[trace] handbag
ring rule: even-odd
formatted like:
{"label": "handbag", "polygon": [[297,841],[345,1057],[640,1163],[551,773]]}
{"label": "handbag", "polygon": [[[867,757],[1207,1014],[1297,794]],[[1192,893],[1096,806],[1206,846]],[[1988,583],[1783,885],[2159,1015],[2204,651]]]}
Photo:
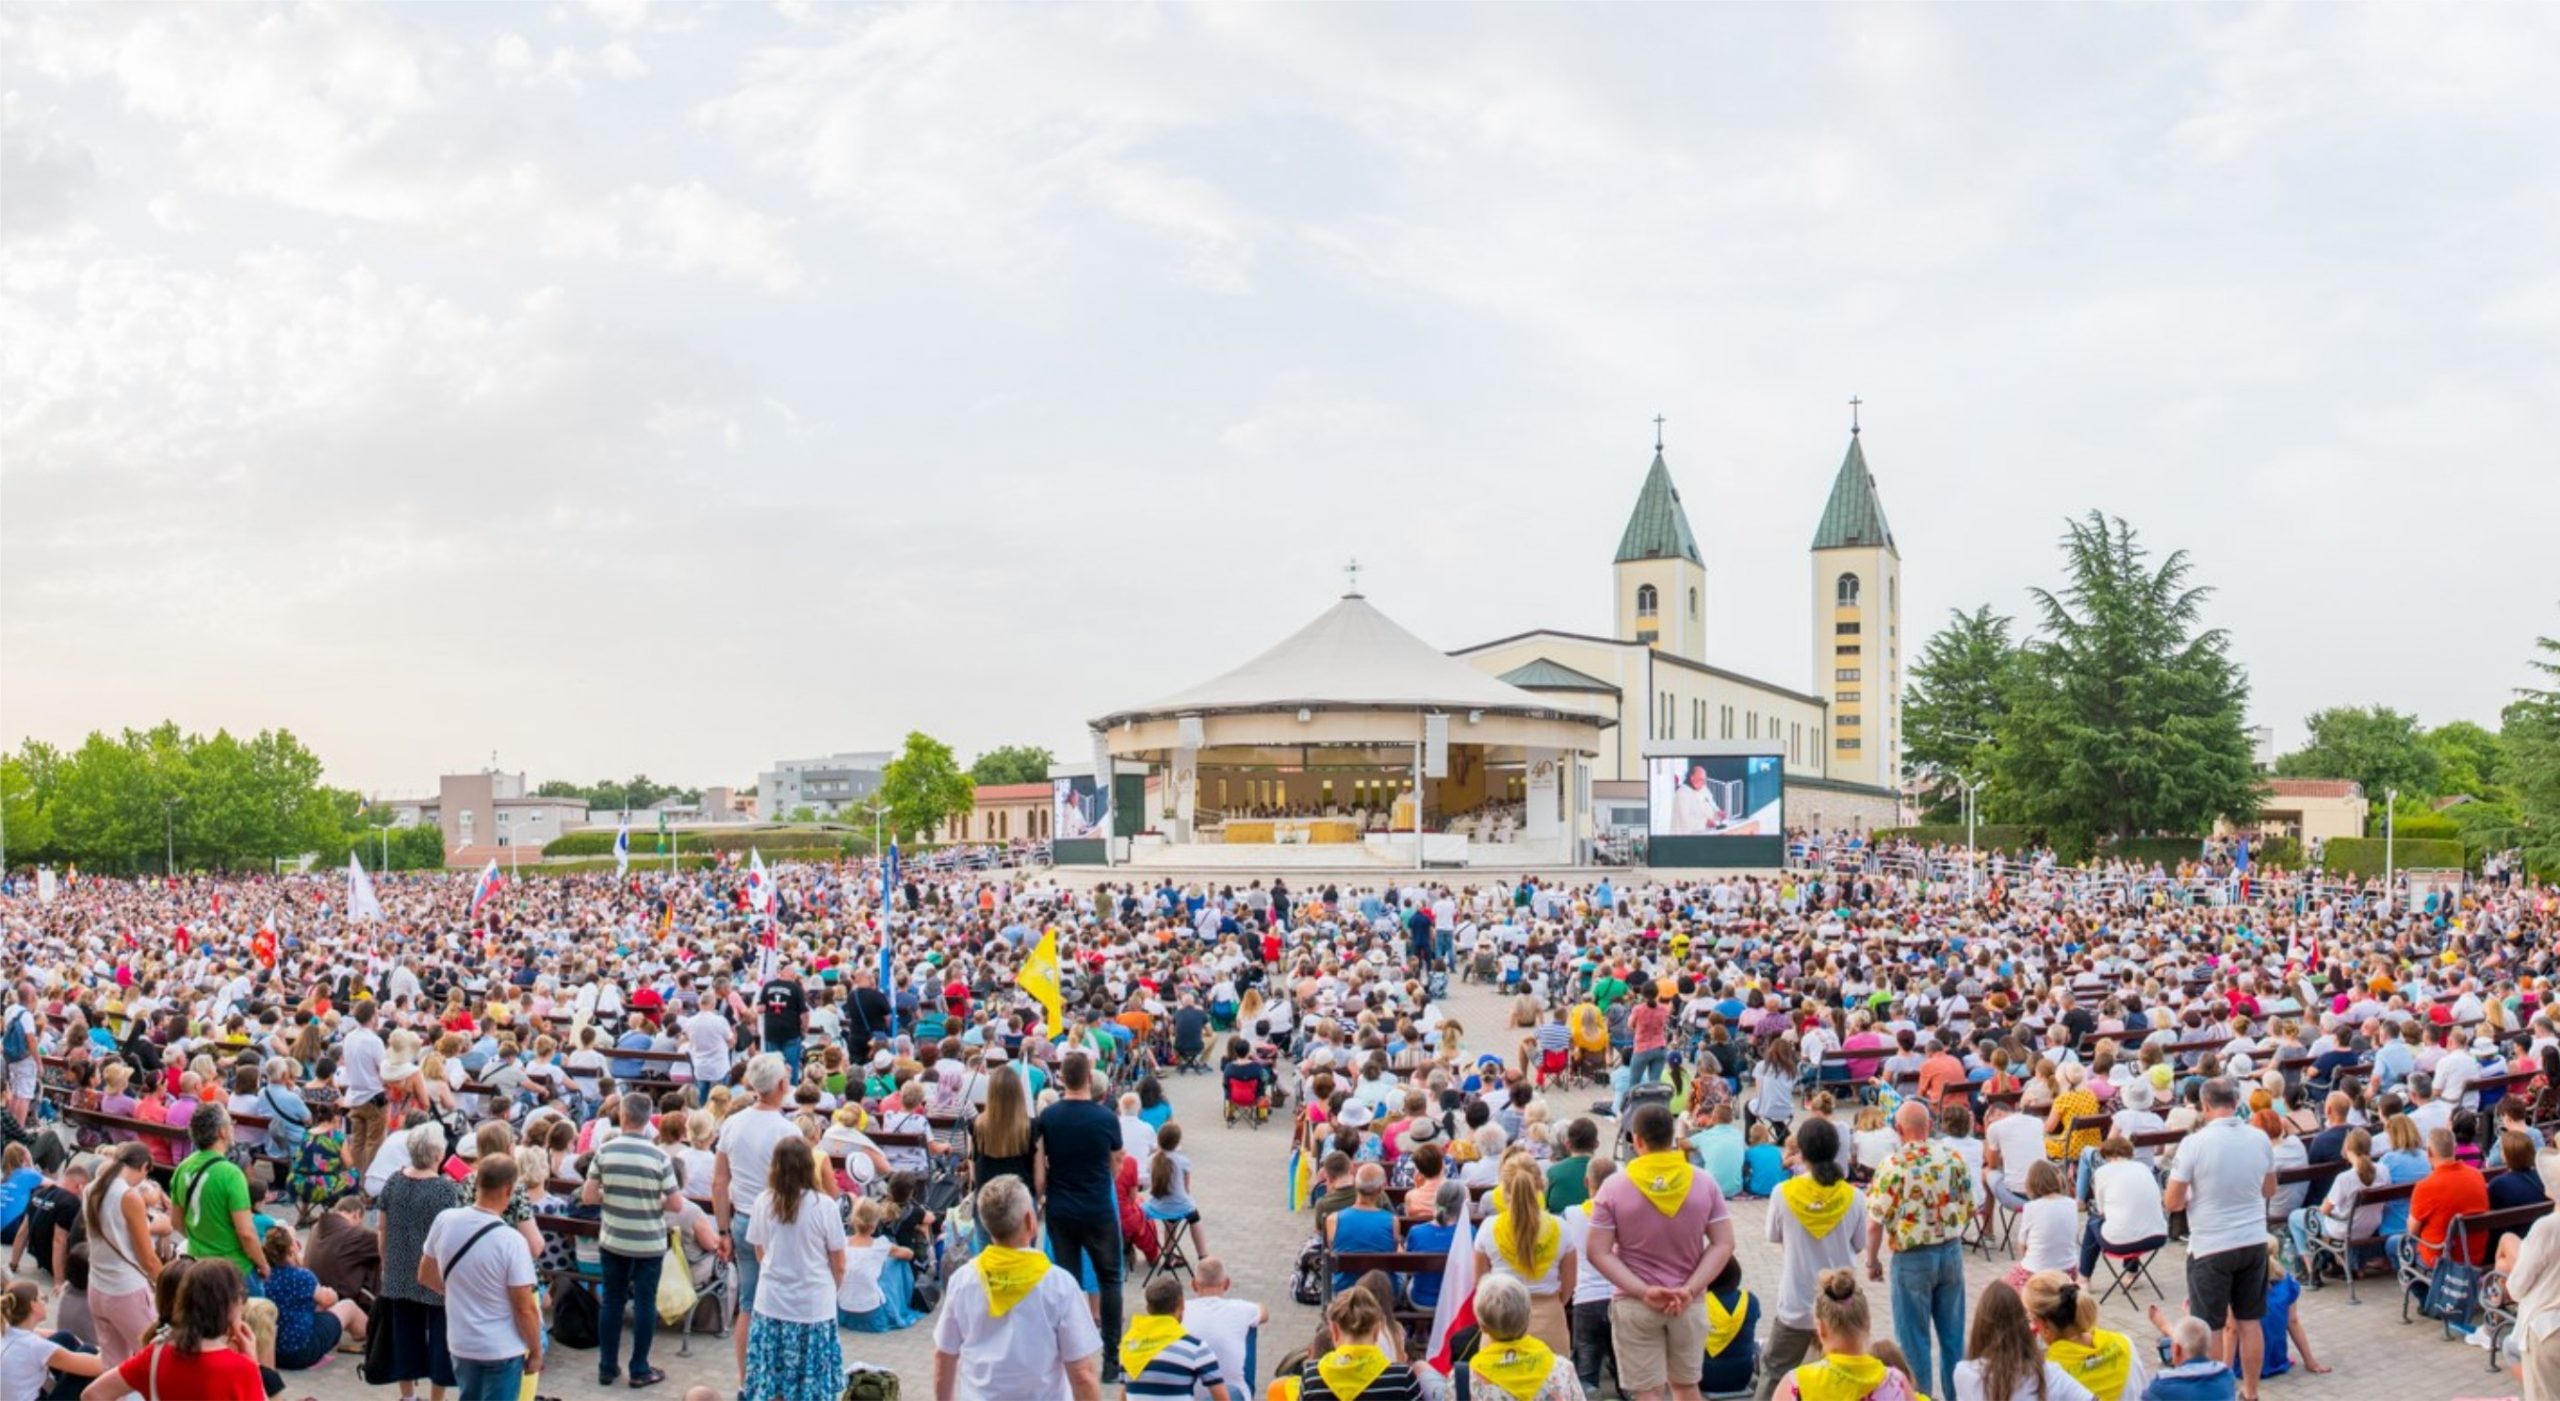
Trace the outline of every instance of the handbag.
{"label": "handbag", "polygon": [[574,1283],[559,1291],[551,1326],[552,1340],[559,1345],[584,1350],[596,1348],[599,1344],[600,1313],[596,1298],[583,1286]]}
{"label": "handbag", "polygon": [[374,1387],[392,1384],[395,1363],[390,1316],[393,1300],[377,1295],[367,1313],[367,1332],[364,1351],[358,1369],[359,1378]]}
{"label": "handbag", "polygon": [[669,1235],[669,1251],[660,1273],[655,1303],[660,1322],[671,1327],[681,1325],[696,1305],[698,1293],[691,1280],[680,1233],[671,1229]]}

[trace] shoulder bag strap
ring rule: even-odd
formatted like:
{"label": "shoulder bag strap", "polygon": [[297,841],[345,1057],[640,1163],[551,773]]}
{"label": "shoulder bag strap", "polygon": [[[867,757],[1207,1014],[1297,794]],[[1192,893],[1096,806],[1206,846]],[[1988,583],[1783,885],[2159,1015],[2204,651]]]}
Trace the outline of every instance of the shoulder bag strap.
{"label": "shoulder bag strap", "polygon": [[444,1262],[441,1267],[447,1286],[450,1287],[453,1272],[479,1242],[493,1232],[504,1228],[505,1224],[502,1220],[484,1226],[464,1243],[449,1261]]}

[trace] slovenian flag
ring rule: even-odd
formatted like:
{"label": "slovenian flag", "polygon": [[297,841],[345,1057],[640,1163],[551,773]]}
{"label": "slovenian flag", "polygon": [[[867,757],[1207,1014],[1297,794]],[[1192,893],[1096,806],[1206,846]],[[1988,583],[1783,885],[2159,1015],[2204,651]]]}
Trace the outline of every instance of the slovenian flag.
{"label": "slovenian flag", "polygon": [[497,863],[491,858],[477,879],[471,896],[469,909],[471,917],[476,920],[480,915],[485,904],[495,892],[501,879]]}
{"label": "slovenian flag", "polygon": [[1474,1326],[1475,1258],[1468,1213],[1461,1211],[1444,1266],[1428,1344],[1425,1352],[1426,1364],[1446,1377],[1454,1374],[1458,1364],[1451,1345],[1456,1334]]}
{"label": "slovenian flag", "polygon": [[629,863],[629,816],[627,809],[623,814],[620,826],[614,844],[614,854],[617,864],[617,877],[627,875]]}

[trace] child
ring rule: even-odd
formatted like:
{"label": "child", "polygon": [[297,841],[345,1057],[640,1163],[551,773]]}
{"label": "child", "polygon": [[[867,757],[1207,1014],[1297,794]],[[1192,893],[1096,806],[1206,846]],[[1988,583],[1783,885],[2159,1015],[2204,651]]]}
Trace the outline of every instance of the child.
{"label": "child", "polygon": [[356,1174],[344,1163],[344,1132],[342,1111],[334,1104],[313,1102],[310,1106],[310,1125],[290,1173],[291,1192],[299,1207],[297,1224],[305,1224],[328,1204],[356,1189]]}
{"label": "child", "polygon": [[1759,1300],[1742,1287],[1742,1272],[1739,1258],[1729,1258],[1720,1272],[1709,1284],[1705,1299],[1707,1326],[1704,1362],[1698,1388],[1709,1395],[1738,1393],[1750,1390],[1759,1362],[1759,1331],[1761,1308]]}
{"label": "child", "polygon": [[1783,1152],[1776,1142],[1769,1123],[1764,1121],[1752,1124],[1747,1134],[1744,1158],[1744,1197],[1766,1198],[1773,1195],[1788,1175]]}
{"label": "child", "polygon": [[1191,1166],[1187,1157],[1178,1151],[1183,1136],[1179,1122],[1169,1121],[1157,1132],[1157,1150],[1149,1166],[1149,1198],[1145,1214],[1158,1221],[1185,1221],[1189,1223],[1194,1256],[1210,1254],[1197,1206],[1189,1192]]}
{"label": "child", "polygon": [[912,1291],[914,1307],[921,1313],[929,1313],[939,1302],[940,1290],[933,1264],[933,1240],[936,1218],[918,1200],[922,1182],[920,1175],[910,1172],[893,1173],[889,1181],[883,1233],[893,1244],[908,1251],[915,1282]]}
{"label": "child", "polygon": [[897,1331],[914,1325],[919,1317],[908,1307],[911,1252],[878,1236],[884,1210],[878,1201],[863,1199],[855,1201],[845,1251],[845,1272],[838,1294],[839,1325],[857,1331],[875,1333]]}

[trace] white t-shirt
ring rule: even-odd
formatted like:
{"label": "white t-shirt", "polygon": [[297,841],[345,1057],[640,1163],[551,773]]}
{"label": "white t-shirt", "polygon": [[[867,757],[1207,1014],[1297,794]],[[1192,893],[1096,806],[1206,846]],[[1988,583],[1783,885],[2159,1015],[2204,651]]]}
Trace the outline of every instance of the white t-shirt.
{"label": "white t-shirt", "polygon": [[2031,1200],[2020,1212],[2016,1231],[2021,1251],[2021,1267],[2031,1272],[2075,1270],[2079,1237],[2076,1205],[2070,1195],[2058,1194]]}
{"label": "white t-shirt", "polygon": [[[1968,1359],[1957,1364],[1954,1375],[1956,1401],[2032,1401],[2038,1394],[2034,1377],[2022,1378],[2008,1397],[1991,1397],[1985,1391],[1980,1360]],[[2043,1363],[2044,1380],[2043,1401],[2095,1401],[2094,1395],[2059,1365],[2048,1360]]]}
{"label": "white t-shirt", "polygon": [[2091,1208],[2103,1219],[2102,1238],[2113,1244],[2167,1235],[2168,1229],[2158,1181],[2151,1169],[2132,1159],[2103,1161],[2091,1177]]}
{"label": "white t-shirt", "polygon": [[728,1159],[732,1212],[744,1213],[754,1207],[763,1195],[774,1149],[783,1139],[798,1135],[798,1130],[778,1111],[756,1107],[734,1114],[720,1126],[715,1146],[718,1156]]}
{"label": "white t-shirt", "polygon": [[715,1083],[726,1077],[732,1034],[728,1023],[715,1011],[705,1008],[680,1021],[696,1081],[705,1084]]}
{"label": "white t-shirt", "polygon": [[1067,1365],[1098,1354],[1103,1344],[1075,1277],[1054,1267],[1000,1320],[991,1315],[983,1276],[974,1268],[963,1268],[951,1278],[934,1332],[935,1350],[958,1355],[960,1394],[987,1401],[1070,1401]]}
{"label": "white t-shirt", "polygon": [[2267,1240],[2264,1179],[2275,1170],[2273,1146],[2263,1132],[2232,1115],[2199,1126],[2182,1141],[2171,1170],[2170,1181],[2188,1184],[2192,1195],[2187,1208],[2190,1258],[2261,1245]]}
{"label": "white t-shirt", "polygon": [[2045,1160],[2044,1139],[2041,1118],[2035,1114],[2022,1112],[2012,1114],[1989,1126],[1984,1135],[1985,1145],[2001,1154],[2002,1166],[1994,1170],[2002,1183],[2016,1190],[2022,1190],[2027,1171],[2036,1162]]}
{"label": "white t-shirt", "polygon": [[1780,1285],[1771,1316],[1790,1328],[1809,1329],[1812,1325],[1815,1288],[1819,1275],[1827,1270],[1854,1268],[1856,1252],[1865,1235],[1866,1203],[1863,1190],[1853,1190],[1844,1218],[1823,1236],[1816,1239],[1780,1198],[1771,1200],[1767,1214],[1766,1240],[1782,1247]]}
{"label": "white t-shirt", "polygon": [[1202,1342],[1217,1359],[1221,1377],[1226,1379],[1231,1396],[1242,1398],[1247,1335],[1258,1323],[1262,1308],[1252,1301],[1220,1296],[1190,1298],[1183,1303],[1182,1320],[1184,1329]]}
{"label": "white t-shirt", "polygon": [[847,1237],[835,1201],[815,1192],[804,1193],[792,1222],[780,1222],[772,1216],[773,1201],[760,1191],[748,1224],[748,1240],[759,1250],[760,1270],[754,1310],[758,1315],[792,1323],[834,1323],[839,1285],[830,1256],[846,1247]]}
{"label": "white t-shirt", "polygon": [[[525,1354],[525,1344],[517,1329],[510,1290],[518,1286],[529,1288],[536,1283],[534,1259],[520,1231],[506,1226],[500,1217],[473,1206],[448,1209],[436,1217],[422,1250],[446,1267],[444,1284],[448,1347],[453,1356],[478,1361],[500,1361]],[[464,1254],[464,1245],[488,1226],[496,1226]]]}
{"label": "white t-shirt", "polygon": [[48,1383],[47,1363],[58,1348],[48,1336],[28,1329],[10,1327],[0,1334],[0,1395],[11,1397],[33,1397],[41,1395]]}
{"label": "white t-shirt", "polygon": [[1587,1200],[1563,1212],[1563,1250],[1583,1262],[1578,1268],[1575,1288],[1570,1303],[1605,1302],[1613,1297],[1616,1288],[1597,1268],[1590,1265],[1585,1254],[1590,1226],[1591,1203]]}

